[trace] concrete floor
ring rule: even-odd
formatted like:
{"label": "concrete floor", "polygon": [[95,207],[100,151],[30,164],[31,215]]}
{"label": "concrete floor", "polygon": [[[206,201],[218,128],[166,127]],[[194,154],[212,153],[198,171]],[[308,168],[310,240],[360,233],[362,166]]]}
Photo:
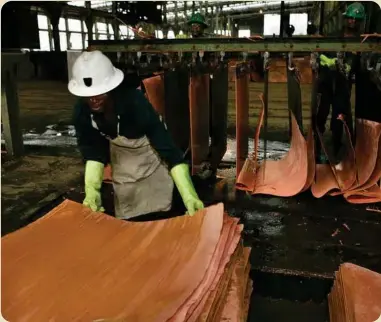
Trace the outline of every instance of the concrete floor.
{"label": "concrete floor", "polygon": [[[381,273],[381,254],[379,248],[381,241],[381,218],[379,214],[366,211],[364,206],[349,205],[339,197],[315,199],[307,192],[294,198],[250,197],[234,190],[232,174],[235,170],[225,171],[227,178],[215,184],[195,183],[202,199],[208,204],[223,200],[229,213],[240,218],[245,225],[244,242],[252,247],[251,263],[252,267],[251,275],[254,280],[254,292],[250,308],[249,321],[273,322],[302,321],[322,322],[328,320],[326,297],[331,285],[334,272],[342,262],[347,260]],[[18,161],[10,161],[2,164],[2,235],[22,227],[48,212],[65,198],[81,202],[83,198],[83,166],[75,147],[64,145],[52,148],[34,146],[27,149],[28,156]],[[20,84],[20,103],[23,128],[26,133],[33,129],[38,133],[46,132],[46,126],[54,124],[70,125],[73,99],[67,92],[65,84],[39,82],[32,84]],[[285,84],[271,84],[270,89],[270,116],[269,129],[273,140],[285,141],[288,137],[288,117],[286,111],[287,93]],[[229,92],[229,128],[235,127],[234,91]],[[108,184],[104,192],[106,212],[112,214],[113,210],[112,189]],[[259,100],[253,98],[250,110],[250,122],[253,130],[259,109]],[[310,85],[304,85],[303,93],[304,116],[307,121],[310,91]],[[252,98],[261,91],[263,84],[251,83]],[[167,216],[179,214],[176,209]],[[336,228],[340,233],[331,237]],[[351,229],[346,230],[344,223]]]}

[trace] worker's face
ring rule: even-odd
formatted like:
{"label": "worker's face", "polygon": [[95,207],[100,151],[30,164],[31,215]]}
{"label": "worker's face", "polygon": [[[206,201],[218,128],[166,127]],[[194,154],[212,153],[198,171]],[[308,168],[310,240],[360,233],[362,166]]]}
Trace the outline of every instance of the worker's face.
{"label": "worker's face", "polygon": [[191,26],[191,30],[192,36],[196,36],[195,37],[203,35],[204,29],[204,28],[201,24],[195,23],[194,22]]}
{"label": "worker's face", "polygon": [[351,18],[347,19],[347,27],[351,29],[355,29],[356,27],[356,20]]}
{"label": "worker's face", "polygon": [[89,106],[92,111],[96,113],[100,113],[104,112],[105,107],[108,99],[108,96],[106,92],[105,94],[103,94],[87,98],[87,101]]}

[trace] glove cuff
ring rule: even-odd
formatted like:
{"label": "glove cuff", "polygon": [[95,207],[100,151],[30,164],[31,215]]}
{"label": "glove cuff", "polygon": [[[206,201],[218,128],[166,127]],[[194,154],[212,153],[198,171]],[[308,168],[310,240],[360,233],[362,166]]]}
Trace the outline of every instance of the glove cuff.
{"label": "glove cuff", "polygon": [[190,176],[189,167],[187,164],[179,164],[172,168],[170,172],[172,177],[179,192],[184,202],[184,204],[188,198],[189,200],[189,197],[193,197],[199,199]]}
{"label": "glove cuff", "polygon": [[86,162],[85,173],[85,187],[88,189],[92,189],[97,190],[99,191],[102,185],[104,174],[104,164],[100,162],[90,160]]}

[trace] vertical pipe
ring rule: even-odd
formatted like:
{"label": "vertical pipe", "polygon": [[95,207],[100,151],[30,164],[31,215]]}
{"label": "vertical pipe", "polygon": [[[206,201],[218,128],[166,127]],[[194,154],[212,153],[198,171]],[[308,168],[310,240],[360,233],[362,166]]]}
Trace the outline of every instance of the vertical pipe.
{"label": "vertical pipe", "polygon": [[247,76],[248,69],[246,64],[239,64],[236,68],[236,82],[235,86],[236,104],[236,174],[237,179],[241,171],[246,159],[248,155],[248,143],[249,121],[249,89],[248,74]]}
{"label": "vertical pipe", "polygon": [[324,1],[321,1],[320,4],[320,9],[319,20],[320,18],[319,27],[319,34],[322,35],[323,35],[324,29],[324,22],[325,24],[324,17],[324,10],[325,12],[324,8],[325,4]]}
{"label": "vertical pipe", "polygon": [[280,32],[279,36],[282,38],[283,38],[284,28],[284,23],[285,9],[285,5],[284,1],[281,1],[280,16],[281,14],[280,28]]}

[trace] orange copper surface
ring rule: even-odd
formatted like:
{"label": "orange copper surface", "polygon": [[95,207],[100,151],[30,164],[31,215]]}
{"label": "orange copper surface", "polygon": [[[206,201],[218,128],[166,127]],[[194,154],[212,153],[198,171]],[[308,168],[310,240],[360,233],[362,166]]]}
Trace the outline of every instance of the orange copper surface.
{"label": "orange copper surface", "polygon": [[292,135],[290,148],[286,155],[281,160],[277,161],[266,160],[260,167],[257,173],[255,187],[253,194],[265,194],[286,197],[293,196],[301,192],[306,184],[308,177],[307,143],[300,131],[299,127],[293,114],[291,112],[292,128]]}
{"label": "orange copper surface", "polygon": [[208,160],[209,150],[209,88],[210,74],[197,74],[191,76],[189,87],[190,120],[191,145],[192,165],[192,173],[193,175],[198,173],[200,169],[200,165],[204,162]]}
{"label": "orange copper surface", "polygon": [[340,115],[339,119],[343,122],[346,144],[346,154],[341,162],[336,165],[329,159],[329,156],[324,146],[322,136],[319,132],[318,134],[322,149],[330,163],[329,165],[325,164],[319,164],[316,168],[316,179],[311,188],[313,194],[317,199],[329,193],[334,196],[335,195],[341,194],[349,190],[357,180],[356,170],[357,168],[356,163],[355,152],[351,141],[351,137],[348,126]]}
{"label": "orange copper surface", "polygon": [[249,191],[253,194],[266,194],[286,197],[296,195],[308,186],[313,177],[314,172],[307,156],[307,143],[302,134],[294,117],[291,112],[292,126],[292,132],[291,145],[287,154],[279,161],[266,160],[259,167],[256,162],[256,156],[258,148],[259,134],[259,130],[263,121],[263,110],[260,115],[255,139],[254,152],[254,156],[246,160],[245,165],[238,177],[236,185],[237,189]]}
{"label": "orange copper surface", "polygon": [[302,191],[305,191],[311,187],[315,179],[316,170],[315,157],[315,145],[313,131],[312,127],[310,127],[308,132],[307,139],[307,158],[308,164],[307,179]]}
{"label": "orange copper surface", "polygon": [[259,166],[258,161],[258,154],[260,134],[261,127],[263,123],[264,117],[264,106],[263,93],[259,97],[262,104],[262,108],[259,116],[254,139],[254,150],[252,154],[246,159],[242,169],[239,174],[236,181],[236,185],[237,189],[252,192],[255,187],[256,172]]}
{"label": "orange copper surface", "polygon": [[[92,321],[102,319],[109,321],[197,321],[210,295],[216,290],[218,285],[229,284],[229,275],[223,275],[224,270],[234,264],[232,253],[237,252],[242,226],[237,224],[237,220],[225,215],[222,204],[209,207],[192,217],[184,216],[171,219],[140,223],[122,221],[100,213],[95,213],[80,204],[67,200],[46,215],[30,225],[2,238],[2,311],[4,318],[10,321]],[[212,305],[215,309],[213,315],[218,316],[224,305]],[[224,291],[213,302],[223,303]]]}
{"label": "orange copper surface", "polygon": [[165,99],[164,82],[163,78],[159,75],[153,77],[147,78],[143,80],[143,83],[146,90],[146,94],[147,98],[158,113],[165,118]]}
{"label": "orange copper surface", "polygon": [[336,274],[335,281],[331,292],[328,296],[330,319],[331,322],[374,322],[381,316],[381,275],[365,268],[349,263],[343,263]]}

